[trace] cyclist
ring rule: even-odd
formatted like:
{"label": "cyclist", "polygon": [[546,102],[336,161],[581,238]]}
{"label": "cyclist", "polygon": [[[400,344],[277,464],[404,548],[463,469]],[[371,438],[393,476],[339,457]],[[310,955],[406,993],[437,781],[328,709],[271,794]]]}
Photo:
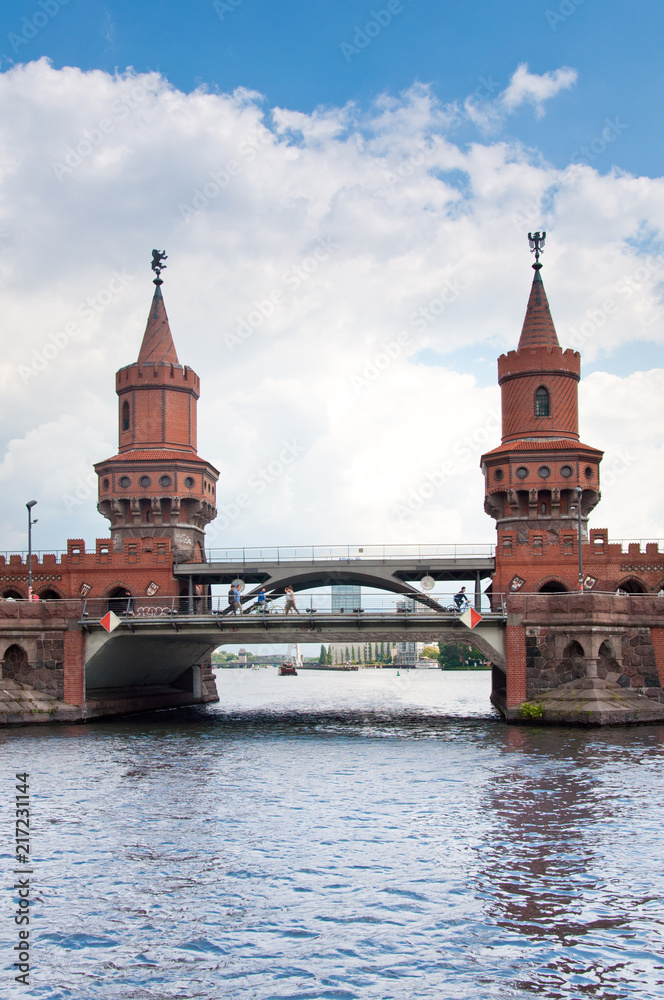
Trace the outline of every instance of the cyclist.
{"label": "cyclist", "polygon": [[467,596],[465,592],[466,590],[465,586],[460,589],[460,591],[454,595],[454,601],[456,605],[458,611],[464,610],[470,603]]}

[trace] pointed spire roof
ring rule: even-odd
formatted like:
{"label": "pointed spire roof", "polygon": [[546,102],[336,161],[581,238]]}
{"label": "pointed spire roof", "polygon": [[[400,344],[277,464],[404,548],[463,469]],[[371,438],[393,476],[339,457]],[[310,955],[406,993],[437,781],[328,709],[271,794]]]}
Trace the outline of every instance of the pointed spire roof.
{"label": "pointed spire roof", "polygon": [[535,272],[522,330],[517,350],[539,347],[560,347],[540,273],[542,265],[537,262],[534,266]]}
{"label": "pointed spire roof", "polygon": [[156,288],[138,358],[138,364],[152,363],[157,364],[161,363],[174,364],[179,364],[161,291],[161,281],[155,282]]}

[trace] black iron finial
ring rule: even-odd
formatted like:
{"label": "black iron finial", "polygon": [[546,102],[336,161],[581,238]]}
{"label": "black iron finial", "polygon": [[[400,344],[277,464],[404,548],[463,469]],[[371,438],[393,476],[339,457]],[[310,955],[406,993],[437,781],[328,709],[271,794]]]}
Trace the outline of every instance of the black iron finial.
{"label": "black iron finial", "polygon": [[164,251],[159,251],[153,248],[152,255],[151,269],[155,272],[156,276],[154,280],[155,285],[159,286],[163,283],[160,276],[162,271],[167,266],[163,262],[168,257]]}
{"label": "black iron finial", "polygon": [[546,231],[540,232],[528,233],[528,236],[530,251],[535,254],[536,263],[532,265],[534,269],[538,270],[542,268],[543,265],[539,263],[539,258],[543,250],[546,238]]}

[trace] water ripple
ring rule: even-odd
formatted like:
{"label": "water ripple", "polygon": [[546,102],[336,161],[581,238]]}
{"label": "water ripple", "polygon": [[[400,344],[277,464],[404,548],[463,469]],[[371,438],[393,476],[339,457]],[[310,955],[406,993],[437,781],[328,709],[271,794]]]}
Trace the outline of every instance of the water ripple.
{"label": "water ripple", "polygon": [[47,1000],[215,1000],[219,997],[277,1000],[526,1000],[534,996],[548,1000],[656,1000],[664,988],[664,875],[658,862],[664,803],[664,727],[586,731],[506,727],[487,705],[487,675],[425,673],[409,677],[313,674],[288,691],[264,671],[226,672],[220,679],[221,705],[81,726],[7,731],[0,739],[5,775],[24,768],[32,773],[37,901],[34,908],[35,984],[26,995]]}

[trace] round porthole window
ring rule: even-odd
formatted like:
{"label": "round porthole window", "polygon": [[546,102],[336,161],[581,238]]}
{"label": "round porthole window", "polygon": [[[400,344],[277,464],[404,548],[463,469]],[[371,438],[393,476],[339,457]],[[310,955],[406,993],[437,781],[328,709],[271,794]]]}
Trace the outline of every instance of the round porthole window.
{"label": "round porthole window", "polygon": [[130,478],[127,476],[122,476],[119,480],[119,484],[121,488],[126,488],[130,486],[131,482]]}
{"label": "round porthole window", "polygon": [[593,470],[590,466],[586,466],[584,470],[584,474],[586,479],[592,479],[593,475]]}
{"label": "round porthole window", "polygon": [[159,481],[161,487],[166,488],[171,487],[171,477],[167,475],[162,475]]}
{"label": "round porthole window", "polygon": [[184,481],[185,485],[188,489],[192,489],[194,487],[195,483],[194,478],[190,476],[187,476]]}
{"label": "round porthole window", "polygon": [[494,480],[498,482],[502,481],[504,477],[504,470],[499,468],[495,470],[494,475]]}
{"label": "round porthole window", "polygon": [[106,477],[103,481],[103,488],[104,490],[108,490],[109,486],[109,479],[107,478]]}
{"label": "round porthole window", "polygon": [[573,468],[569,465],[563,465],[560,470],[560,474],[562,477],[567,479],[572,477],[573,473]]}
{"label": "round porthole window", "polygon": [[520,479],[525,479],[528,477],[529,473],[527,468],[523,466],[516,468],[516,476]]}
{"label": "round porthole window", "polygon": [[151,480],[149,476],[144,475],[139,478],[139,485],[144,488],[148,488],[151,484]]}
{"label": "round porthole window", "polygon": [[541,466],[538,470],[538,474],[541,478],[545,479],[549,477],[551,473],[550,467],[546,466]]}

